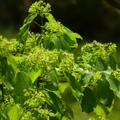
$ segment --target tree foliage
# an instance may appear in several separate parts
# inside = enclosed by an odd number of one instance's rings
[[[119,87],[120,89],[120,83],[119,79],[120,75],[120,70],[113,56],[116,51],[116,45],[112,43],[102,44],[96,41],[87,44],[81,47],[81,50],[78,50],[78,46],[77,39],[83,39],[78,33],[75,33],[68,28],[63,25],[59,22],[55,20],[54,16],[50,13],[51,9],[51,5],[42,1],[39,1],[32,4],[29,10],[29,15],[25,19],[21,28],[16,38],[9,41],[1,36],[0,39],[0,89],[1,87],[0,97],[1,101],[0,106],[0,120],[23,120],[27,119],[34,120],[67,120],[74,118],[73,112],[69,105],[63,100],[62,96],[66,89],[66,88],[70,87],[72,94],[82,108],[82,111],[87,113],[94,112],[98,115],[103,117],[107,115],[112,109],[114,101],[114,95],[120,98]],[[46,23],[40,22],[42,23],[38,26],[42,29],[40,33],[34,33],[30,31],[31,23],[36,23],[35,19],[38,15],[42,19],[46,19]]]

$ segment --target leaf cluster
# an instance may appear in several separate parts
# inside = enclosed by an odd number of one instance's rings
[[[79,34],[75,33],[66,27],[56,20],[50,12],[50,5],[43,2],[44,1],[40,1],[34,3],[29,10],[30,14],[25,18],[23,25],[20,30],[16,38],[9,41],[1,36],[0,37],[0,85],[1,91],[0,95],[1,101],[0,105],[3,107],[0,110],[0,116],[1,120],[22,120],[26,119],[37,120],[39,119],[44,120],[69,120],[74,118],[73,112],[69,105],[64,101],[63,96],[64,93],[69,86],[72,95],[78,103],[82,108],[82,111],[87,113],[94,112],[100,116],[106,116],[112,109],[114,101],[114,95],[120,98],[119,87],[120,89],[120,83],[119,76],[120,71],[115,60],[113,56],[116,50],[116,45],[112,43],[102,44],[96,41],[94,41],[83,46],[82,46],[80,51],[77,50],[78,46],[77,39],[83,39]],[[40,24],[41,29],[41,33],[34,33],[30,31],[30,26],[34,21],[37,16],[39,16],[43,19],[45,17],[47,22]],[[74,49],[78,52],[76,53],[72,50]]]

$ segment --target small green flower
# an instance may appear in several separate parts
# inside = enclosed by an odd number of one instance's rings
[[[51,5],[48,3],[46,3],[41,0],[42,1],[40,1],[33,3],[29,9],[29,12],[32,13],[36,13],[40,15],[42,17],[46,14],[44,13],[49,13],[51,10]]]

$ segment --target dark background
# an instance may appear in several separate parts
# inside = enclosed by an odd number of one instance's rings
[[[69,28],[75,32],[77,32],[85,39],[83,40],[91,41],[95,39],[95,40],[103,42],[113,42],[118,43],[120,39],[120,4],[119,0],[45,0],[43,1],[48,2],[51,4],[52,8],[52,13],[56,19]],[[35,0],[0,0],[0,34],[4,34],[5,36],[10,37],[14,36],[18,31],[23,22],[24,18],[28,15],[28,11],[29,7]],[[37,27],[33,30],[37,31]]]

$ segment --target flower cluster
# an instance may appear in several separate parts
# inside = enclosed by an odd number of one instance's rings
[[[25,90],[24,89],[25,94],[24,94],[27,99],[24,103],[24,113],[22,117],[22,120],[30,119],[31,120],[35,120],[42,119],[49,120],[49,115],[50,111],[48,109],[47,107],[46,109],[45,100],[46,102],[44,94],[40,91],[37,90],[35,86],[34,88],[29,88],[29,91]]]
[[[27,54],[28,55],[31,49],[35,47],[36,45],[37,40],[40,35],[41,34],[36,33],[36,34],[32,32],[28,32],[27,40],[25,45],[24,46],[24,54]]]
[[[26,63],[25,68],[29,69],[28,68],[28,67],[31,68],[38,70],[39,70],[43,71],[40,73],[43,74],[47,72],[48,71],[53,68],[57,68],[61,71],[63,71],[72,72],[74,68],[75,65],[74,60],[74,55],[63,51],[61,50],[59,51],[55,50],[51,51],[43,48],[42,48],[37,47],[33,48],[29,54],[26,59]]]
[[[32,67],[32,68],[37,70],[41,70],[42,72],[43,73],[48,70],[52,67],[55,67],[57,65],[58,57],[57,52],[56,50],[50,51],[46,49],[37,47],[33,48],[27,57],[26,61],[26,65],[28,65],[24,67]]]
[[[23,49],[23,45],[14,39],[13,39],[9,41],[5,38],[4,39],[1,35],[0,38],[0,50],[6,52],[4,51],[8,51],[14,55],[21,51]]]
[[[89,43],[85,45],[81,48],[81,51],[82,55],[90,54],[90,53],[95,56],[97,55],[98,56],[103,58],[107,56],[107,55],[114,54],[116,51],[116,45],[112,43],[110,43],[102,44],[96,41],[91,42],[93,43]]]
[[[60,60],[59,67],[60,71],[71,72],[74,70],[75,64],[74,59],[74,55],[66,52],[60,51],[59,56]]]
[[[111,76],[114,78],[119,80],[120,82],[120,69],[118,69],[116,70],[111,72]]]
[[[29,12],[32,13],[36,13],[40,15],[42,17],[46,14],[44,13],[49,13],[51,10],[51,6],[48,2],[47,4],[41,0],[42,1],[40,1],[33,3],[29,9]]]
[[[46,22],[46,25],[45,23],[44,28],[47,32],[47,34],[50,33],[57,33],[55,34],[60,35],[66,32],[65,31],[65,30],[63,25],[59,22],[49,23],[51,22]]]

